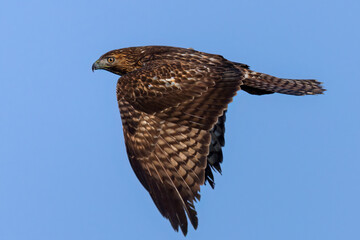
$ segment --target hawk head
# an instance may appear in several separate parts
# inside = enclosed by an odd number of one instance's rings
[[[101,56],[92,66],[92,71],[100,69],[106,70],[115,74],[119,75],[123,75],[127,73],[135,70],[142,67],[140,66],[142,65],[140,61],[141,57],[138,53],[129,48],[130,49],[121,49],[110,51]]]

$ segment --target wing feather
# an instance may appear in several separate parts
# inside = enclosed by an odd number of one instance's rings
[[[176,61],[161,65],[151,65],[139,70],[127,74],[119,79],[117,89],[118,102],[122,120],[127,152],[132,167],[136,175],[142,184],[148,191],[161,214],[168,219],[175,230],[181,229],[183,233],[187,234],[187,216],[196,230],[198,223],[194,202],[200,199],[200,186],[204,185],[208,158],[211,140],[213,132],[210,131],[224,111],[241,84],[240,75],[237,69],[226,70],[224,66],[210,68],[203,64],[191,66]]]

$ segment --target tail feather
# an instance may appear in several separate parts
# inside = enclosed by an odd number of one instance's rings
[[[261,95],[263,94],[280,93],[284,94],[301,96],[304,95],[310,95],[321,94],[326,90],[321,87],[322,83],[312,79],[292,79],[278,78],[270,75],[249,70],[250,69],[240,68],[244,75],[243,85],[240,87],[245,91],[251,94]]]

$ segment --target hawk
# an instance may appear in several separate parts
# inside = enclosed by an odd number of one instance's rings
[[[200,199],[200,186],[208,182],[214,189],[214,180],[213,171],[221,172],[220,164],[223,160],[222,149],[224,145],[225,117],[227,106],[231,102],[237,91],[241,89],[251,94],[259,95],[277,93],[300,96],[307,95],[322,94],[324,90],[319,82],[315,80],[302,80],[279,78],[250,70],[248,65],[230,61],[219,55],[205,53],[191,49],[163,46],[143,46],[126,48],[110,51],[101,56],[92,66],[92,70],[103,69],[121,76],[117,82],[116,93],[121,116],[127,153],[131,165],[137,177],[143,186],[148,192],[161,214],[169,220],[174,230],[179,231],[179,226],[185,236],[187,233],[188,219],[196,230],[198,223],[198,218],[194,203]]]

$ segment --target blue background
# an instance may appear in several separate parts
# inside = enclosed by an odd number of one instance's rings
[[[104,71],[91,72],[91,65],[100,55],[112,49],[143,45],[165,45],[194,48],[202,51],[220,54],[228,59],[249,64],[254,70],[288,78],[315,78],[323,82],[328,91],[322,96],[295,97],[277,94],[259,97],[240,92],[229,107],[222,177],[217,173],[215,191],[206,186],[201,189],[202,199],[196,206],[199,214],[199,227],[197,231],[190,228],[187,239],[299,239],[360,239],[360,160],[359,67],[360,43],[359,18],[360,4],[357,0],[328,1],[314,0],[292,1],[287,0],[197,1],[15,1],[0,0],[0,240],[49,240],[172,239],[183,239],[158,212],[148,194],[137,180],[127,160],[115,92],[117,76]]]

